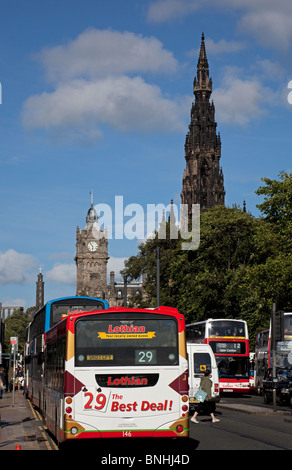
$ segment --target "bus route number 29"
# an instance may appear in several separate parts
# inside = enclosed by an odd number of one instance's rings
[[[107,398],[105,394],[103,393],[99,393],[95,395],[91,392],[87,392],[83,394],[83,409],[86,410],[90,410],[105,411],[106,401],[107,403]]]

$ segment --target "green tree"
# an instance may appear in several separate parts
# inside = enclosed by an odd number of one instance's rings
[[[201,215],[201,224],[200,245],[197,251],[181,252],[170,266],[172,279],[179,280],[176,284],[178,292],[177,300],[179,308],[189,321],[199,321],[210,317],[239,318],[241,314],[239,304],[240,298],[236,288],[230,288],[235,283],[234,279],[245,271],[247,267],[254,264],[257,256],[256,237],[260,222],[252,216],[236,208],[229,208],[218,206]]]
[[[144,284],[144,298],[139,297],[131,299],[131,306],[150,307],[156,307],[156,278],[157,256],[157,248],[159,248],[160,266],[160,305],[174,306],[171,300],[171,284],[169,267],[171,258],[175,256],[176,250],[180,242],[180,234],[177,232],[177,238],[170,238],[171,223],[163,220],[160,225],[159,231],[155,233],[153,237],[148,239],[139,245],[137,255],[129,258],[125,263],[125,268],[120,273],[127,276],[129,280],[138,279],[142,277],[146,280]]]
[[[283,171],[279,175],[279,180],[272,180],[268,178],[263,178],[260,180],[264,181],[265,185],[258,188],[255,194],[264,196],[264,202],[258,205],[257,206],[266,218],[266,220],[280,227],[285,227],[291,230],[292,216],[292,173],[289,174]]]
[[[5,334],[4,343],[5,351],[9,351],[11,349],[10,344],[10,337],[18,337],[18,348],[19,352],[22,352],[26,341],[26,335],[27,331],[26,330],[29,323],[28,315],[21,310],[17,310],[10,316],[5,320]]]
[[[279,181],[263,179],[266,185],[257,189],[256,194],[265,196],[264,202],[258,205],[263,217],[256,218],[236,207],[230,208],[219,206],[201,214],[200,235],[200,244],[197,250],[182,251],[180,234],[175,241],[168,238],[161,240],[158,235],[139,246],[138,254],[128,260],[124,272],[132,279],[137,279],[144,273],[146,277],[145,289],[148,296],[143,306],[155,306],[156,292],[156,249],[159,245],[161,261],[160,294],[161,304],[175,307],[185,315],[187,322],[203,320],[212,317],[237,318],[247,320],[253,347],[256,332],[268,326],[273,302],[276,301],[278,308],[285,308],[291,304],[292,284],[292,265],[291,208],[292,192],[291,175],[281,172]]]

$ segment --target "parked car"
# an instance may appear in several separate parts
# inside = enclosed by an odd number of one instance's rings
[[[263,382],[263,391],[264,403],[269,403],[273,401],[273,392],[276,388],[276,395],[277,401],[281,404],[290,404],[290,395],[291,393],[290,388],[290,384],[292,380],[292,373],[291,369],[283,368],[276,368],[276,377],[273,377],[273,373],[272,368],[268,368],[266,371]]]

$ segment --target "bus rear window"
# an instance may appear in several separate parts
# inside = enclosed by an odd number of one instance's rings
[[[76,322],[75,333],[75,366],[80,367],[91,367],[102,366],[106,367],[115,366],[142,366],[173,365],[178,364],[178,330],[176,321],[171,318],[158,319],[156,318],[121,320],[123,319],[107,319],[97,318],[91,319],[87,317],[86,319],[80,319]]]
[[[52,304],[51,311],[51,315],[50,328],[56,324],[63,318],[73,313],[88,311],[88,312],[98,310],[104,309],[104,303],[97,301],[93,301],[90,299],[84,301],[84,303],[79,302],[79,303],[67,301],[66,302],[62,301],[57,302]]]

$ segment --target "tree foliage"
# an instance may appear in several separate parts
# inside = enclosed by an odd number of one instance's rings
[[[26,341],[26,330],[29,323],[29,319],[27,314],[20,310],[17,310],[10,316],[6,318],[5,323],[5,332],[4,345],[5,351],[10,351],[10,337],[18,337],[18,348],[19,352],[22,352]]]
[[[283,171],[279,175],[279,180],[273,180],[266,178],[262,178],[266,185],[259,187],[255,194],[260,195],[264,195],[264,202],[257,206],[266,217],[266,219],[279,227],[287,228],[288,225],[291,231],[292,215],[292,173],[289,174]]]

